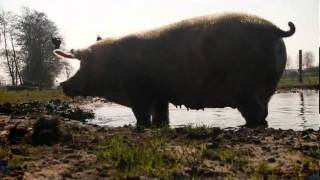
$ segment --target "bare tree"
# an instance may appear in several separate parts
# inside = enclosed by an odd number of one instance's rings
[[[310,68],[312,67],[315,60],[315,57],[313,53],[314,52],[308,51],[305,53],[304,52],[303,59],[303,66],[306,68]]]
[[[15,76],[14,64],[10,56],[10,51],[8,47],[8,38],[7,36],[10,17],[10,13],[3,11],[0,16],[0,22],[2,26],[2,30],[1,28],[4,44],[4,55],[6,59],[6,64],[9,72],[10,78],[11,76],[12,85],[17,85],[16,81]]]
[[[1,75],[0,77],[0,87],[4,86],[5,84],[5,80]]]
[[[15,48],[14,40],[12,31],[9,33],[10,37],[12,52],[13,53],[12,56],[13,60],[12,58],[14,64],[15,74],[14,72],[15,76],[15,80],[17,84],[22,84],[22,79],[21,74],[20,72],[22,68],[21,64],[22,60],[21,55],[18,54],[22,54],[18,51],[18,53]]]
[[[292,59],[291,56],[287,55],[286,68],[287,69],[291,69],[292,67],[291,68],[292,63]]]
[[[72,68],[72,67],[69,63],[65,62],[61,63],[63,64],[65,71],[66,78],[69,79],[71,74]]]

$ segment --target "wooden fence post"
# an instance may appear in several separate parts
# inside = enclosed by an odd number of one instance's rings
[[[299,50],[299,82],[302,83],[303,83],[302,72],[302,50]]]

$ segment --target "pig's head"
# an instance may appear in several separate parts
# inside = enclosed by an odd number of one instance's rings
[[[54,50],[54,54],[59,57],[70,59],[76,59],[80,60],[80,68],[75,75],[66,81],[61,83],[64,93],[71,97],[78,96],[100,96],[102,91],[98,84],[102,83],[101,78],[101,68],[99,65],[98,59],[94,57],[93,51],[90,47],[85,49],[77,50],[71,50],[70,52],[66,52],[60,49]]]

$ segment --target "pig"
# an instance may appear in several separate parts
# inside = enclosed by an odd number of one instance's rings
[[[74,50],[68,52],[60,49],[54,50],[54,54],[63,58],[75,58],[80,60],[80,68],[73,77],[62,83],[63,91],[70,96],[93,96],[102,97],[108,100],[131,108],[137,121],[137,126],[147,127],[152,126],[164,126],[169,124],[169,118],[168,103],[193,109],[216,108],[230,107],[238,109],[246,121],[247,127],[267,126],[266,118],[268,114],[268,103],[275,91],[286,64],[286,49],[283,39],[294,34],[296,28],[292,22],[288,23],[289,31],[282,30],[267,20],[254,15],[242,13],[223,13],[193,18],[185,20],[153,30],[131,34],[120,38],[109,38],[103,39],[86,48]]]

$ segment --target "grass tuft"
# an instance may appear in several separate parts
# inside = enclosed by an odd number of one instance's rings
[[[246,155],[245,155],[241,152],[235,151],[234,149],[228,148],[218,148],[216,149],[204,149],[203,151],[203,155],[204,157],[209,159],[223,161],[231,164],[234,166],[241,167],[249,163],[248,162]]]
[[[5,145],[2,145],[0,148],[0,160],[7,163],[6,165],[2,164],[1,163],[0,170],[9,170],[21,169],[23,166],[24,162],[23,158],[19,157],[20,156],[13,155],[9,147]],[[0,172],[0,177],[1,175],[1,171]]]
[[[279,166],[276,164],[271,164],[264,161],[260,162],[256,170],[256,171],[258,174],[267,175],[275,175],[279,173]]]
[[[100,149],[97,153],[98,159],[104,161],[109,162],[118,169],[118,176],[122,175],[120,176],[123,178],[143,176],[168,178],[172,174],[179,168],[179,164],[177,164],[176,160],[169,155],[164,149],[163,147],[165,144],[162,139],[155,138],[147,141],[140,144],[135,144],[124,138],[120,136],[116,136],[103,143]]]
[[[204,156],[209,158],[211,159],[224,161],[232,163],[233,162],[234,162],[237,156],[237,154],[233,149],[227,148],[221,148],[217,149],[206,149],[203,154]]]

